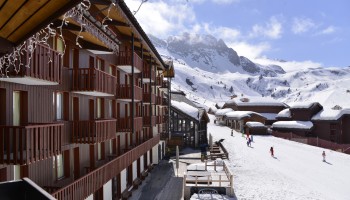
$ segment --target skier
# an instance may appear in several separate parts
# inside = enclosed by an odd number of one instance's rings
[[[251,146],[251,143],[252,141],[250,137],[248,139],[248,146],[252,147]]]
[[[323,160],[323,162],[327,162],[326,161],[325,159],[326,155],[324,150],[322,154]]]
[[[231,129],[231,136],[233,136],[233,129]]]
[[[272,146],[270,149],[271,156],[274,157],[274,150]]]

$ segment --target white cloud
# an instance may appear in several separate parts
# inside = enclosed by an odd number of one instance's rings
[[[335,32],[336,30],[337,29],[333,26],[331,26],[327,27],[327,28],[320,31],[319,34],[324,35],[330,34]]]
[[[163,38],[175,33],[176,34],[179,30],[183,30],[190,25],[195,22],[196,17],[192,7],[187,4],[181,3],[168,4],[162,1],[150,1],[143,4],[141,8],[135,16],[145,32],[154,35],[158,37]],[[140,0],[128,0],[126,2],[129,7],[131,11],[137,10],[140,4]]]
[[[250,59],[254,59],[262,56],[263,53],[271,49],[271,47],[269,43],[267,43],[249,44],[248,42],[240,41],[241,42],[237,42],[227,43],[227,45],[235,50],[239,55],[244,56]]]
[[[316,27],[316,25],[313,21],[312,19],[308,18],[294,18],[293,21],[292,28],[292,32],[295,34],[300,34],[308,31]]]
[[[265,25],[263,25],[255,24],[252,28],[252,30],[250,34],[248,35],[251,37],[255,37],[264,36],[273,39],[277,39],[281,37],[282,33],[282,23],[274,16],[273,15]]]
[[[323,64],[321,63],[316,62],[308,60],[306,61],[284,61],[272,60],[265,57],[261,57],[259,58],[253,59],[253,61],[260,64],[267,65],[272,64],[281,66],[286,72],[296,71],[309,68],[316,68],[323,67]]]

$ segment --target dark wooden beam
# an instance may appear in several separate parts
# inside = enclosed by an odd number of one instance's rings
[[[137,51],[140,51],[141,53],[142,49],[142,48],[138,47],[135,47],[133,48]],[[143,50],[143,52],[150,52],[148,50],[144,49]]]
[[[10,53],[13,49],[15,46],[15,44],[14,44],[8,40],[7,40],[4,38],[0,37],[0,55],[3,54]]]
[[[84,40],[80,39],[79,42],[79,43],[83,49],[88,49],[93,50],[104,51],[111,52],[113,51],[108,48],[94,43],[91,43],[91,42]]]
[[[124,27],[130,27],[130,25],[124,22],[119,21],[115,20],[109,21],[111,20],[106,20],[104,23],[104,24],[109,25],[119,26]]]
[[[90,0],[90,3],[100,5],[110,5],[111,3],[111,1],[105,0]]]
[[[132,37],[124,34],[120,35],[122,36],[122,40],[131,42],[132,41]],[[138,42],[140,43],[143,41],[141,39],[135,38],[134,37],[134,42]]]
[[[62,28],[66,30],[76,31],[80,31],[81,29],[81,27],[72,23],[68,23],[67,25],[63,25],[63,27]],[[58,20],[58,19],[54,21],[53,24],[54,27],[58,27],[61,26],[62,22],[62,20]],[[85,32],[85,29],[84,26],[82,32]]]

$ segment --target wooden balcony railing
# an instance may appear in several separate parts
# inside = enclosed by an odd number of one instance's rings
[[[56,199],[61,200],[76,200],[85,199],[99,189],[106,183],[114,177],[121,173],[121,171],[131,165],[137,159],[148,151],[153,147],[158,144],[160,140],[160,136],[158,135],[137,146],[131,150],[120,156],[112,160],[106,164],[96,169],[63,188],[57,191],[52,194]]]
[[[161,96],[157,96],[156,99],[156,104],[158,105],[162,105],[163,104],[162,97]]]
[[[61,83],[61,79],[62,75],[61,73],[62,65],[62,61],[60,55],[60,53],[54,50],[47,46],[40,44],[36,44],[35,49],[31,57],[29,52],[24,53],[20,58],[23,65],[15,67],[20,70],[17,73],[14,69],[13,66],[8,68],[9,72],[6,75],[11,78],[30,77],[56,83]],[[19,65],[19,61],[15,64]],[[26,67],[28,64],[29,68]]]
[[[164,122],[164,116],[156,116],[156,124],[163,124]]]
[[[155,72],[156,71],[152,69],[151,71],[149,64],[148,64],[145,62],[144,61],[143,67],[143,78],[149,79],[153,81],[155,81],[155,76],[156,78]]]
[[[61,153],[61,149],[62,137],[64,131],[63,124],[31,124],[33,125],[19,126],[8,126],[0,125],[0,164],[7,164],[22,165],[29,164],[33,162],[51,157],[57,155]]]
[[[156,102],[156,96],[155,94],[145,93],[143,95],[143,102],[148,103],[150,103],[155,104]]]
[[[124,118],[118,118],[117,121],[117,126],[116,128],[117,132],[130,132],[132,131],[132,117],[126,117]],[[133,119],[134,121],[134,130],[137,131],[141,131],[143,126],[143,124],[142,117],[136,117]]]
[[[145,141],[151,138],[152,136],[151,127],[143,127],[144,138],[144,142]]]
[[[156,86],[161,86],[163,81],[163,77],[156,77]]]
[[[131,52],[120,51],[118,56],[118,60],[117,65],[128,66],[132,66],[132,56]],[[142,71],[143,63],[143,62],[139,55],[135,52],[133,52],[134,58],[134,67],[141,72]]]
[[[116,119],[109,119],[107,120],[100,120],[78,121],[73,121],[73,125],[72,138],[73,143],[86,143],[90,144],[99,143],[109,139],[111,139],[115,137],[116,129]]]
[[[132,99],[132,89],[131,85],[130,85],[121,84],[117,86],[116,97],[117,99],[121,99],[130,100]],[[142,101],[142,88],[135,85],[134,88],[134,99],[137,101]]]
[[[143,125],[146,126],[155,126],[156,124],[156,116],[144,116],[143,119]]]
[[[169,82],[167,80],[163,80],[161,86],[163,88],[168,88],[169,86]]]
[[[111,95],[115,95],[115,93],[116,77],[100,70],[93,68],[79,68],[75,69],[71,69],[73,72],[73,80],[72,89],[73,91],[88,92],[98,92],[105,93]]]
[[[168,99],[163,97],[162,100],[162,105],[167,106],[168,106]]]

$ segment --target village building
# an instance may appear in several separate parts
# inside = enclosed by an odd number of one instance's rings
[[[169,111],[167,96],[174,72],[168,64],[164,62],[124,1],[59,1],[49,0],[47,1],[1,1],[0,6],[0,13],[6,13],[1,17],[0,42],[0,139],[0,182],[18,180],[27,177],[58,200],[69,199],[126,199],[131,195],[131,191],[137,187],[152,168],[163,157],[165,150],[165,141],[160,138],[161,133],[168,133]],[[5,54],[9,54],[14,59],[2,59]]]
[[[245,130],[244,128],[246,123],[249,121],[259,122],[263,124],[265,123],[266,118],[264,117],[260,114],[255,112],[249,111],[230,111],[232,112],[227,112],[224,116],[225,125],[239,132],[244,132]]]
[[[215,113],[215,117],[214,124],[225,125],[226,125],[225,119],[224,117],[226,113],[233,111],[231,108],[226,108],[222,109],[218,109]]]
[[[249,121],[250,122],[246,122],[245,127],[245,133],[249,134],[250,135],[266,135],[268,134],[267,129],[267,127],[262,123],[261,122]]]
[[[196,148],[203,144],[208,144],[207,137],[207,123],[209,123],[209,117],[205,109],[195,106],[197,105],[185,97],[185,93],[181,91],[171,91],[171,92],[170,125],[171,136],[168,142],[168,146],[173,146],[178,145],[183,147],[187,146]]]

